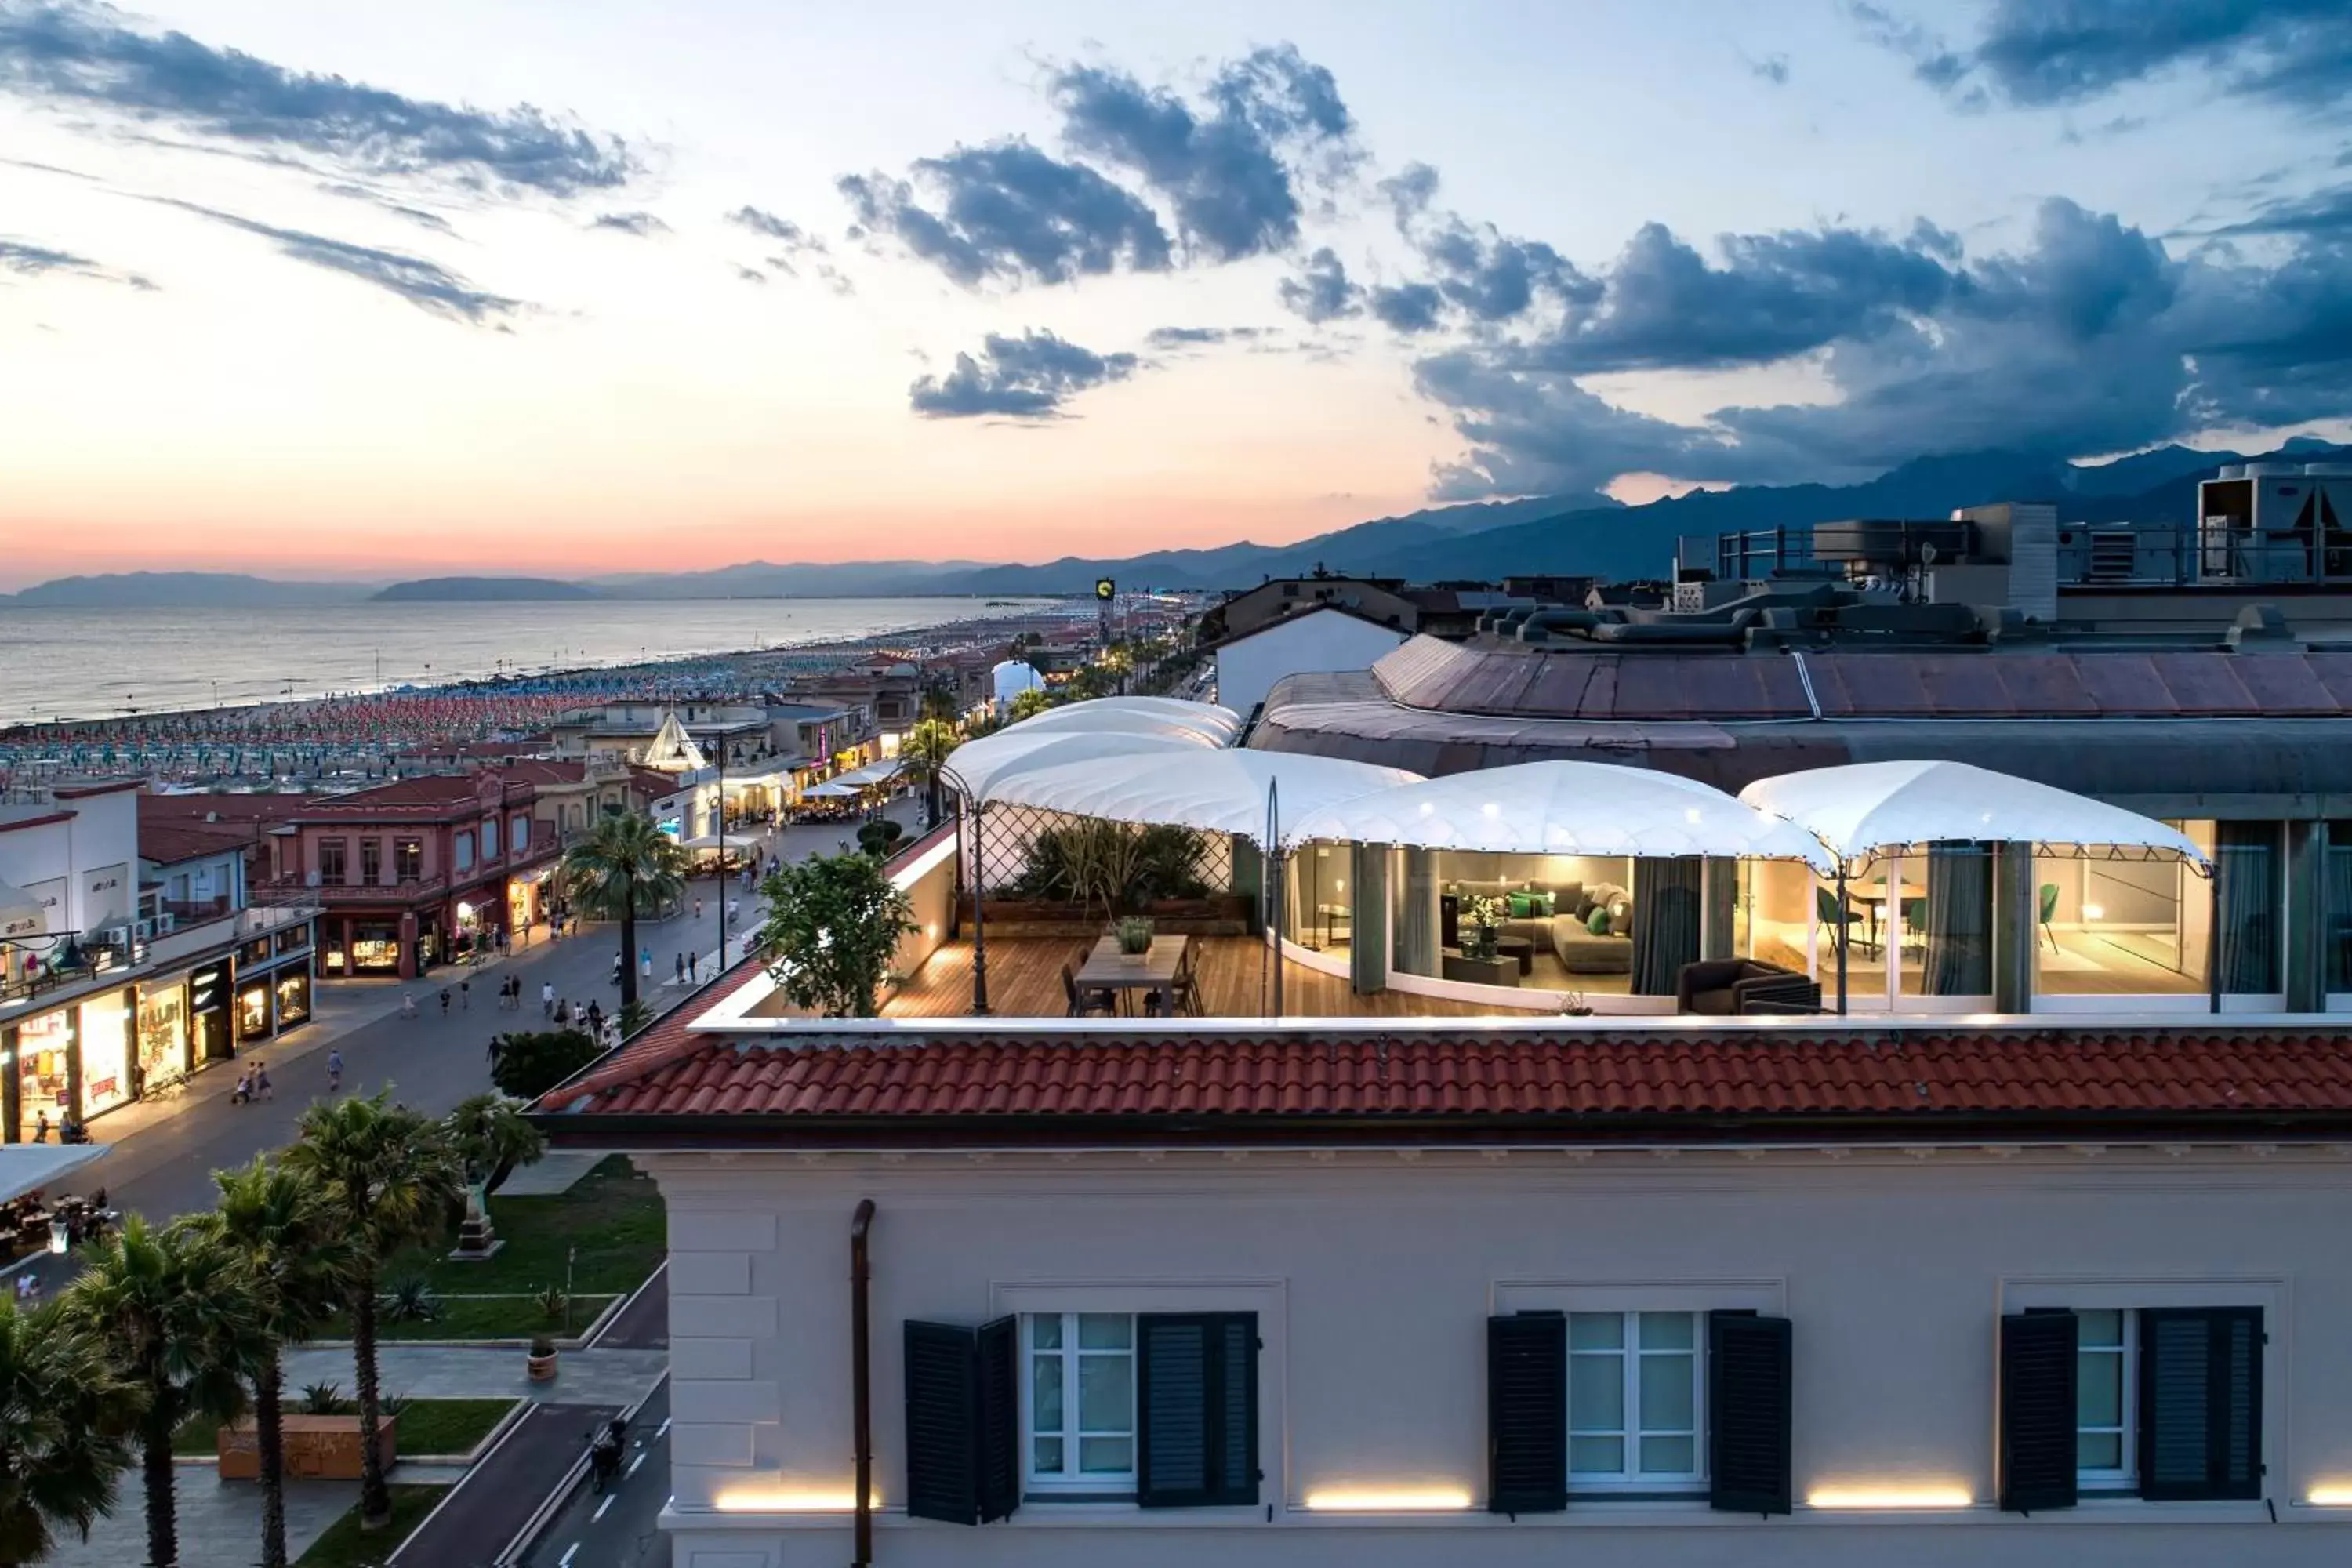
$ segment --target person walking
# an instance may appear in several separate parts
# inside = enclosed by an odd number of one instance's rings
[[[694,901],[694,918],[698,922],[702,918],[703,910],[703,900],[698,895]]]
[[[587,1010],[587,1021],[592,1034],[601,1034],[604,1016],[599,1003],[592,999]]]
[[[694,952],[690,951],[686,954],[687,977],[689,984],[698,984],[698,975],[697,972],[698,957]]]
[[[450,1008],[452,995],[450,988],[445,985],[439,992],[439,1002],[441,1014],[445,1018]]]
[[[730,898],[728,904],[727,912],[728,919],[730,925],[740,925],[740,900]]]
[[[560,1028],[568,1026],[572,1016],[570,1007],[565,1000],[559,998],[555,1005],[553,1015],[554,1021]]]
[[[616,952],[614,956],[610,984],[616,987],[620,985],[625,960],[622,954]]]
[[[406,1020],[414,1020],[418,1016],[413,992],[404,994],[401,1008],[401,1016]]]
[[[43,1110],[37,1113],[36,1129],[33,1142],[45,1144],[49,1141],[50,1125],[47,1110]]]
[[[254,1091],[258,1098],[266,1101],[274,1100],[274,1092],[266,1063],[257,1059],[255,1066]]]
[[[640,978],[649,984],[653,973],[653,963],[650,947],[640,948]]]
[[[458,986],[461,1010],[470,1010],[470,977],[462,977]]]
[[[331,1047],[326,1062],[328,1083],[328,1091],[331,1097],[340,1093],[344,1066],[339,1048]]]
[[[682,985],[686,979],[687,965],[684,952],[674,953],[674,982]]]
[[[544,1016],[552,1019],[555,1001],[555,994],[551,982],[543,982],[541,989],[542,1009]]]
[[[502,1034],[491,1036],[486,1052],[487,1062],[494,1073],[506,1042],[506,1037]]]

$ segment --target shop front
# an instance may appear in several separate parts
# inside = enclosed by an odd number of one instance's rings
[[[507,893],[509,934],[517,934],[527,931],[550,914],[552,903],[554,867],[550,866],[532,872],[516,874],[508,879]]]
[[[79,1119],[85,1122],[135,1098],[131,1073],[133,1015],[130,992],[119,991],[81,1003],[79,1025]]]
[[[348,973],[354,975],[397,976],[401,968],[401,922],[396,919],[382,920],[361,920],[346,922],[351,933]]]
[[[141,1089],[186,1073],[191,1068],[187,981],[175,978],[161,986],[142,989],[138,1004],[136,1077]]]
[[[9,1131],[12,1141],[30,1142],[41,1127],[57,1128],[70,1102],[69,1058],[73,1049],[77,1008],[68,1005],[24,1020],[16,1029],[16,1114]]]
[[[190,1055],[192,1068],[230,1058],[235,1055],[231,999],[231,969],[226,960],[201,966],[191,973],[186,983]]]

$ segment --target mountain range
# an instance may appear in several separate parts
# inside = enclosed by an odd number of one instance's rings
[[[898,560],[838,563],[747,562],[693,573],[611,574],[568,584],[536,578],[447,578],[392,584],[289,583],[229,574],[143,573],[62,578],[0,597],[0,606],[247,608],[378,599],[408,601],[548,598],[670,599],[1076,595],[1108,575],[1128,587],[1230,589],[1317,570],[1420,581],[1496,579],[1507,574],[1573,574],[1619,579],[1669,575],[1678,539],[1852,518],[1941,518],[1956,508],[2004,500],[2056,500],[2063,521],[2188,524],[2196,517],[2197,486],[2223,464],[2261,460],[2305,462],[2346,458],[2352,449],[2298,436],[2273,451],[2252,455],[2168,446],[2096,465],[2001,450],[1916,459],[1860,485],[1737,486],[1626,507],[1585,494],[1445,506],[1368,521],[1286,545],[1236,544],[1020,564]]]

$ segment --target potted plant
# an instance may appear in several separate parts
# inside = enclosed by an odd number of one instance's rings
[[[1502,900],[1489,896],[1476,896],[1468,900],[1462,916],[1462,943],[1465,956],[1490,961],[1496,956],[1499,930],[1506,917],[1506,907]]]
[[[552,1382],[557,1375],[558,1357],[553,1339],[542,1333],[533,1337],[530,1344],[527,1362],[527,1374],[530,1382]]]
[[[1124,955],[1137,958],[1150,952],[1153,942],[1154,925],[1150,919],[1139,917],[1129,917],[1118,920],[1115,929],[1119,951]]]
[[[1572,990],[1566,992],[1560,1016],[1573,1017],[1593,1016],[1595,1011],[1588,1003],[1583,992]]]

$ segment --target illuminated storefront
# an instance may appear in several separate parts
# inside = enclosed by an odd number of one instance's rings
[[[189,975],[187,989],[192,1069],[215,1061],[229,1059],[234,1054],[233,1027],[230,1010],[231,978],[229,966],[226,961],[199,967]]]
[[[352,937],[350,956],[350,973],[356,974],[397,974],[401,965],[400,923],[396,921],[364,921],[352,923]]]
[[[188,1071],[190,1045],[186,983],[175,982],[157,988],[142,990],[138,1005],[137,1047],[138,1080],[143,1085],[159,1079]]]
[[[26,1019],[17,1028],[17,1113],[16,1137],[20,1141],[30,1141],[42,1116],[54,1129],[69,1102],[68,1058],[72,1047],[75,1008],[65,1007]]]
[[[311,976],[306,968],[282,972],[275,977],[273,984],[276,1026],[281,1032],[309,1019],[310,1015]]]
[[[256,980],[240,985],[236,994],[236,1016],[237,1039],[241,1045],[268,1039],[272,1033],[271,987],[267,980]]]
[[[131,1060],[131,1015],[129,993],[118,991],[79,1005],[80,1086],[79,1116],[83,1121],[128,1102],[132,1098]]]

